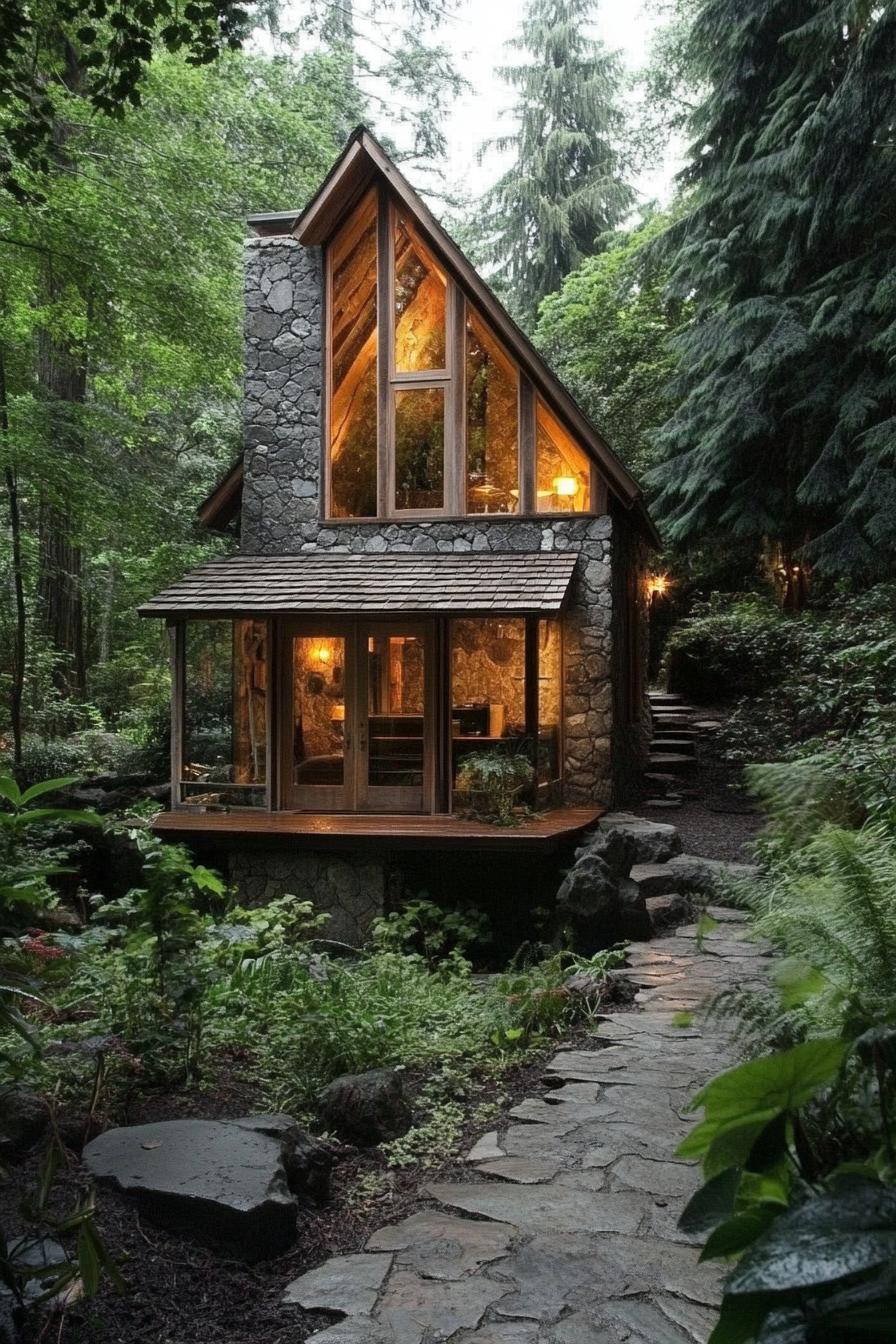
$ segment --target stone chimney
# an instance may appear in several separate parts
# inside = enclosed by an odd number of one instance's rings
[[[241,549],[246,554],[291,553],[301,549],[308,525],[319,518],[319,494],[321,489],[323,370],[322,311],[323,274],[321,249],[304,247],[287,235],[249,238],[245,255],[245,373],[243,425],[245,451]]]

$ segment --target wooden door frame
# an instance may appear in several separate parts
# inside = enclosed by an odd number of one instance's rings
[[[437,731],[436,695],[437,685],[435,619],[422,617],[404,619],[399,614],[356,618],[355,640],[356,696],[354,709],[358,738],[355,754],[355,811],[365,813],[419,812],[423,815],[433,814],[436,789]],[[424,659],[423,729],[423,780],[421,788],[421,805],[419,809],[406,807],[408,786],[398,786],[393,790],[369,783],[369,711],[367,673],[368,639],[377,634],[416,635],[423,637]],[[376,796],[370,801],[373,790]]]
[[[355,810],[355,759],[356,747],[351,710],[355,697],[354,618],[299,616],[284,618],[278,623],[278,649],[277,654],[278,680],[278,811],[292,811],[351,812]],[[343,785],[308,785],[303,787],[317,792],[306,807],[297,803],[292,778],[294,687],[293,642],[295,637],[341,638],[344,642],[345,660],[343,672],[343,687],[346,716],[344,722]]]

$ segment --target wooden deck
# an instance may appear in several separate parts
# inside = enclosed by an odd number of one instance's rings
[[[233,811],[228,813],[170,812],[160,814],[152,825],[157,834],[167,838],[189,840],[231,849],[234,845],[335,850],[403,851],[414,850],[453,851],[470,850],[494,852],[547,854],[571,844],[596,823],[606,809],[593,807],[557,807],[512,829],[449,816],[332,814],[289,812],[259,813]]]

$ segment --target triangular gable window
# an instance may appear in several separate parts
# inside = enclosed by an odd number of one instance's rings
[[[479,312],[422,237],[413,219],[382,187],[369,190],[327,246],[328,376],[328,429],[327,515],[334,518],[405,518],[497,514],[589,512],[593,496],[591,460],[546,407]]]

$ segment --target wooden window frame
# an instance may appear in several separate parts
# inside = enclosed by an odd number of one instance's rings
[[[517,453],[519,508],[515,513],[469,512],[467,507],[466,378],[466,317],[469,300],[454,275],[435,254],[400,201],[383,181],[376,189],[377,223],[377,511],[375,515],[335,517],[332,506],[331,425],[333,366],[330,320],[333,309],[333,242],[325,247],[323,321],[324,330],[321,489],[321,521],[339,524],[452,519],[462,521],[581,518],[598,515],[607,511],[607,486],[594,460],[569,430],[563,429],[590,462],[590,499],[587,511],[539,511],[537,507],[537,402],[544,399],[493,329],[486,313],[473,303],[470,307],[516,371],[518,392]],[[395,359],[395,230],[399,216],[411,236],[433,256],[446,278],[446,369],[398,372]],[[444,502],[441,508],[401,509],[395,508],[395,400],[396,392],[437,387],[444,389]],[[549,414],[562,425],[559,416],[544,402]]]
[[[207,811],[206,805],[191,802],[183,794],[184,736],[186,684],[186,638],[188,625],[200,622],[223,621],[231,627],[231,648],[233,627],[238,620],[249,620],[265,625],[265,650],[267,667],[265,705],[265,785],[250,785],[224,781],[215,783],[210,791],[223,793],[254,788],[264,791],[264,802],[258,806],[236,802],[227,806],[227,810],[255,813],[271,811],[276,793],[276,778],[278,767],[275,733],[276,705],[276,628],[273,619],[254,616],[209,614],[168,623],[171,683],[170,721],[171,725],[170,756],[171,786],[170,811]]]

